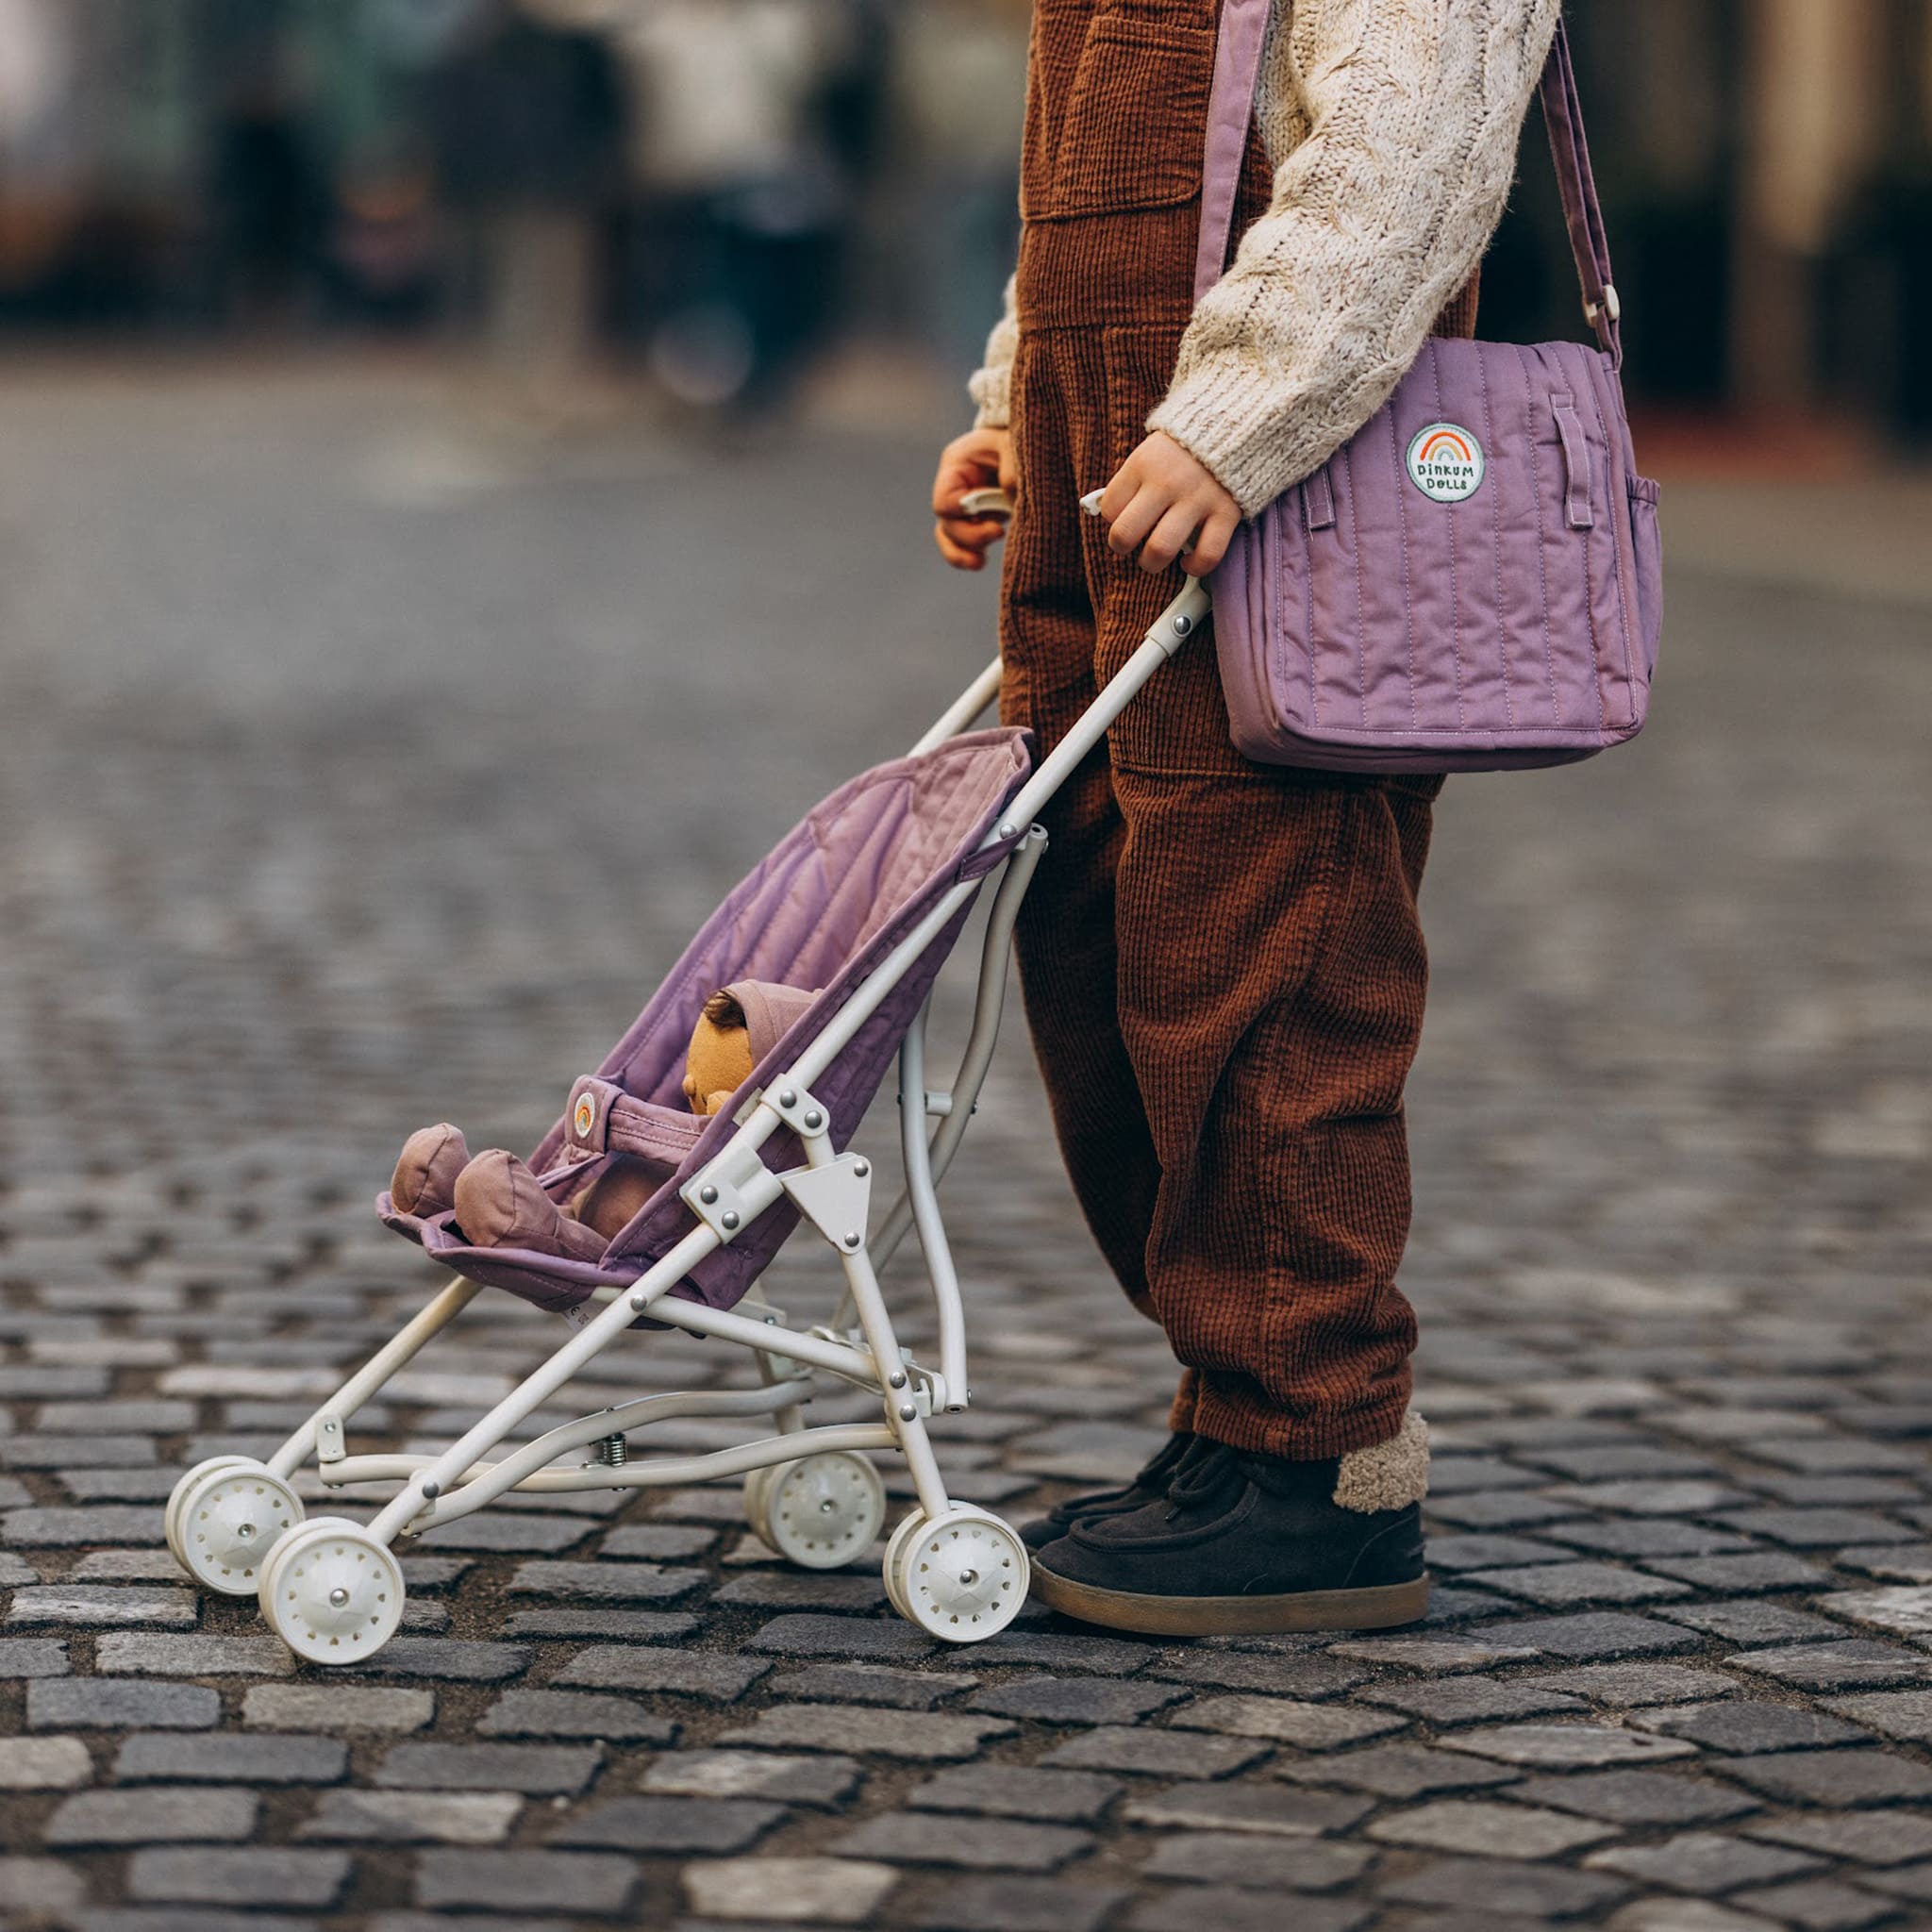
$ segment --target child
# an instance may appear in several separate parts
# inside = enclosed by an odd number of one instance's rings
[[[1041,1598],[1094,1624],[1174,1634],[1378,1626],[1414,1621],[1427,1607],[1418,1506],[1427,1483],[1426,1430],[1408,1407],[1415,1316],[1393,1282],[1411,1212],[1402,1093],[1419,1037],[1427,969],[1416,902],[1441,778],[1339,775],[1249,764],[1231,746],[1213,649],[1179,653],[1044,814],[1053,840],[1018,931],[1025,1005],[1074,1191],[1112,1270],[1185,1364],[1168,1443],[1126,1487],[1074,1500],[1027,1528]],[[1197,307],[1191,293],[1218,0],[1036,0],[1023,164],[1020,264],[974,390],[978,425],[942,453],[934,496],[939,549],[956,568],[980,569],[1003,526],[959,514],[963,492],[997,481],[1016,495],[1001,588],[1002,716],[1053,745],[1176,591],[1172,571],[1211,572],[1239,522],[1320,465],[1379,408],[1430,332],[1473,334],[1477,264],[1507,196],[1518,134],[1554,32],[1559,0],[1274,0],[1242,181],[1234,264]],[[1100,524],[1082,518],[1077,498],[1105,481]]]

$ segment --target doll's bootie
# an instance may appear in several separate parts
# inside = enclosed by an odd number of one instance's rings
[[[405,1142],[391,1182],[391,1203],[398,1211],[426,1218],[446,1211],[453,1206],[457,1180],[471,1159],[462,1132],[450,1124],[442,1123],[417,1130]]]
[[[477,1155],[462,1171],[456,1182],[454,1206],[458,1224],[467,1241],[476,1247],[512,1247],[595,1261],[603,1259],[608,1244],[604,1235],[563,1213],[543,1190],[527,1165],[513,1154],[496,1148]]]

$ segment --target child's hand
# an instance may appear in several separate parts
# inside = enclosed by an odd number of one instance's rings
[[[977,428],[954,440],[942,451],[934,488],[933,508],[937,519],[935,536],[941,556],[955,568],[977,572],[984,567],[989,550],[1006,533],[1004,519],[968,518],[959,514],[960,500],[969,491],[996,485],[1012,495],[1018,483],[1010,433],[1004,428]]]
[[[1238,503],[1203,464],[1166,434],[1155,431],[1137,446],[1106,488],[1099,511],[1108,525],[1108,544],[1117,555],[1131,555],[1138,547],[1141,569],[1158,575],[1180,559],[1183,570],[1193,576],[1206,575],[1219,564],[1242,516]]]

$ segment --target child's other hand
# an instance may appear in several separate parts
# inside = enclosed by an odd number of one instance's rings
[[[1204,465],[1165,433],[1153,432],[1136,447],[1106,488],[1099,512],[1108,525],[1108,548],[1124,557],[1139,550],[1140,568],[1156,575],[1177,561],[1190,575],[1206,575],[1220,563],[1242,514],[1237,502]],[[1191,538],[1192,546],[1184,558],[1180,553]]]
[[[960,499],[970,491],[996,485],[1013,495],[1018,482],[1010,433],[1003,428],[976,428],[952,441],[941,453],[933,493],[937,545],[945,560],[956,569],[977,571],[984,567],[989,550],[1006,532],[1003,519],[971,518],[959,515]]]

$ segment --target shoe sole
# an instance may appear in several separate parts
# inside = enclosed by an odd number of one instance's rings
[[[1099,1626],[1159,1636],[1259,1635],[1299,1631],[1380,1629],[1416,1623],[1425,1615],[1431,1582],[1427,1576],[1388,1586],[1265,1595],[1175,1597],[1121,1591],[1079,1584],[1036,1565],[1032,1572],[1033,1594],[1056,1611]]]

